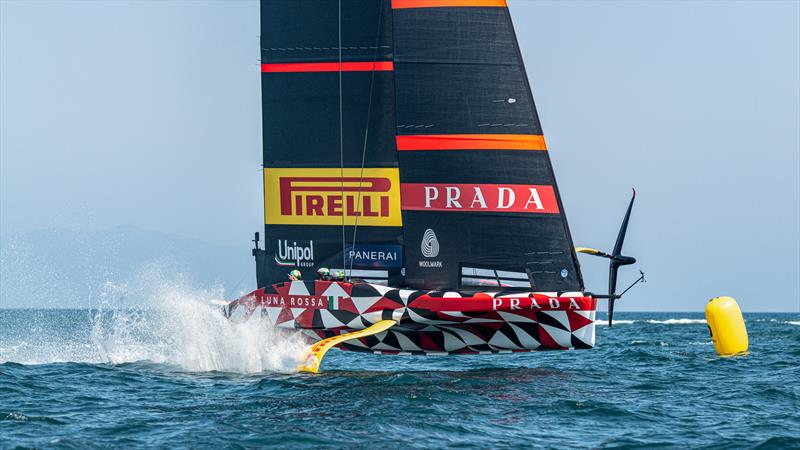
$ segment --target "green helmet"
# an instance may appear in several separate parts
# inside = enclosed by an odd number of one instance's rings
[[[345,278],[345,273],[342,271],[337,271],[335,274],[335,279],[340,280],[344,280]]]
[[[322,277],[326,277],[330,276],[330,270],[327,268],[323,267],[317,270],[317,272],[318,276]]]
[[[293,277],[298,280],[302,279],[302,274],[299,270],[295,269],[289,273],[290,277]]]

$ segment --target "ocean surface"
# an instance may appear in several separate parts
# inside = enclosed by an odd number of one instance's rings
[[[618,313],[613,329],[602,323],[597,328],[597,348],[590,350],[485,356],[431,357],[379,356],[330,350],[318,375],[293,374],[294,358],[303,345],[257,326],[228,324],[204,300],[175,297],[158,309],[143,308],[79,310],[0,310],[0,448],[189,447],[196,448],[311,447],[320,448],[483,447],[611,447],[800,448],[800,314],[746,314],[751,349],[748,355],[726,358],[716,357],[702,313]]]

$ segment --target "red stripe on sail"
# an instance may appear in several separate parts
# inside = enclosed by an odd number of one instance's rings
[[[479,212],[497,212],[547,214],[557,214],[559,210],[553,186],[548,185],[492,184],[452,184],[430,183],[401,183],[401,206],[403,210]]]
[[[392,0],[392,8],[395,9],[421,8],[442,7],[507,7],[507,3],[506,0]]]
[[[337,72],[341,71],[346,72],[377,71],[394,71],[393,61],[378,61],[376,62],[344,62],[340,63],[336,62],[295,63],[276,63],[262,64],[261,69],[262,73],[285,73],[308,72]]]
[[[461,134],[459,135],[410,135],[396,136],[397,151],[431,150],[548,150],[543,135],[505,134]]]

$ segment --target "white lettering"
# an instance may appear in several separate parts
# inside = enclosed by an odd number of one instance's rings
[[[550,298],[549,300],[549,304],[551,308],[556,309],[560,307],[560,301],[556,298]]]
[[[446,187],[446,208],[451,208],[454,204],[456,208],[462,208],[461,204],[457,201],[460,197],[461,193],[460,189],[457,187]]]
[[[510,299],[510,309],[512,310],[516,310],[521,309],[519,306],[520,300],[515,298],[511,298],[513,299]]]
[[[313,241],[309,241],[309,245],[306,247],[300,246],[294,241],[290,247],[287,240],[278,240],[278,253],[276,259],[277,262],[282,265],[287,265],[292,264],[298,267],[312,267],[314,263]]]
[[[515,199],[515,195],[513,190],[509,188],[505,187],[498,187],[498,200],[497,209],[507,209],[511,207],[514,203]],[[506,203],[506,193],[509,196]]]
[[[301,296],[299,297],[289,297],[289,306],[292,307],[321,308],[325,307],[325,299],[321,297],[307,297]],[[266,306],[286,306],[284,298],[270,297],[265,297],[264,302]],[[336,297],[338,301],[344,297]]]
[[[430,209],[431,205],[431,201],[436,200],[439,195],[438,189],[435,187],[425,186],[425,207]]]
[[[493,301],[493,310],[497,310],[497,309],[502,303],[502,299],[498,298],[494,298]]]
[[[532,303],[531,305],[531,309],[535,308],[542,309],[542,307],[540,306],[535,298],[531,298]]]
[[[540,198],[538,192],[536,188],[529,188],[531,192],[530,197],[524,207],[526,210],[530,204],[534,204],[537,210],[544,209]]]
[[[576,309],[580,310],[580,307],[574,298],[570,298],[570,309]]]
[[[481,190],[479,187],[474,187],[475,191],[475,195],[473,200],[470,206],[470,208],[474,208],[476,202],[480,203],[480,208],[484,209],[488,208]]]
[[[367,260],[380,261],[396,261],[398,257],[397,253],[392,252],[374,251],[354,251],[352,250],[348,252],[348,258],[351,259]]]
[[[420,267],[442,268],[442,261],[418,261]]]

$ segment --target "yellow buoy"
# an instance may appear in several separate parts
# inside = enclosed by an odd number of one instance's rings
[[[748,336],[743,317],[740,309],[736,301],[732,297],[723,296],[711,299],[706,306],[705,314],[711,335],[717,354],[723,356],[733,355],[748,351]]]

